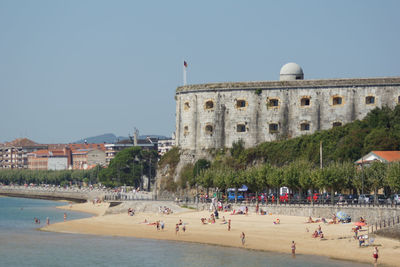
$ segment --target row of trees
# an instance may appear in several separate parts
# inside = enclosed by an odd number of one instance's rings
[[[139,187],[143,188],[143,175],[155,179],[157,156],[157,151],[144,150],[139,147],[132,147],[119,152],[107,168],[99,166],[89,170],[37,170],[15,169],[6,169],[0,170],[0,183],[7,184],[17,184],[21,185],[26,184],[52,184],[57,185],[82,184],[82,182],[88,184],[96,184],[100,182],[104,185],[110,187],[125,185]]]
[[[385,187],[394,192],[400,191],[400,163],[385,164],[377,161],[367,166],[360,166],[356,167],[352,162],[334,162],[326,166],[322,169],[307,160],[299,160],[283,166],[274,166],[270,164],[264,164],[244,169],[237,169],[227,166],[207,165],[205,160],[199,160],[195,166],[187,165],[181,175],[179,183],[181,188],[186,188],[200,186],[207,189],[212,188],[223,191],[229,188],[240,188],[243,184],[247,185],[251,192],[265,192],[269,189],[276,189],[285,186],[302,196],[309,190],[312,192],[324,190],[328,191],[333,199],[335,193],[348,192],[367,193],[374,192],[376,202],[378,190]],[[200,172],[196,168],[203,167]]]
[[[0,183],[7,184],[17,184],[21,185],[26,184],[50,184],[59,185],[80,184],[83,182],[89,184],[93,184],[97,183],[98,179],[98,175],[101,169],[100,165],[90,170],[62,170],[58,171],[50,170],[38,170],[16,169],[6,169],[0,170]]]

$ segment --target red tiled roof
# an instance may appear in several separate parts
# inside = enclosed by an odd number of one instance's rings
[[[26,138],[18,138],[10,142],[6,142],[5,145],[8,146],[22,147],[25,146],[33,146],[38,145],[38,144],[31,140]]]
[[[378,156],[388,161],[389,162],[400,161],[400,151],[373,151],[371,152]]]

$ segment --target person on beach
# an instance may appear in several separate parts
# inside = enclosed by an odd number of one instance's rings
[[[243,231],[240,236],[243,247],[245,244],[245,235]]]
[[[165,226],[164,221],[161,221],[161,230],[163,231]]]
[[[375,261],[374,262],[375,266],[376,266],[378,258],[378,254],[379,252],[377,246],[375,246],[374,249],[373,253],[373,257]]]
[[[294,257],[295,256],[296,244],[293,240],[291,246],[292,256]]]
[[[64,212],[64,222],[66,222],[67,216],[66,212],[65,214]]]
[[[175,230],[176,236],[178,234],[179,230],[179,226],[180,225],[176,224],[176,229]]]
[[[259,204],[257,202],[256,209],[256,214],[259,214]]]
[[[183,232],[187,231],[186,230],[186,226],[184,224],[182,228]]]
[[[228,231],[232,230],[231,229],[231,219],[229,219],[228,222]]]
[[[50,223],[49,217],[47,217],[46,220],[46,224],[49,225]]]
[[[156,225],[157,231],[161,230],[160,229],[160,222],[158,221],[157,220]]]

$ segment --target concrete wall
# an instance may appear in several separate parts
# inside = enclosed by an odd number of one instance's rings
[[[66,157],[50,157],[49,156],[47,164],[48,163],[47,169],[50,170],[64,170],[68,169],[68,158]]]
[[[198,151],[211,148],[230,147],[234,141],[241,139],[245,142],[245,147],[252,147],[262,142],[276,140],[279,136],[294,137],[332,128],[334,122],[345,124],[364,117],[370,111],[376,107],[388,106],[393,108],[399,103],[400,89],[400,78],[388,79],[384,78],[370,79],[327,80],[247,83],[221,84],[214,85],[208,84],[183,87],[177,89],[176,98],[176,135],[177,145],[183,149]],[[278,124],[278,131],[274,133],[270,131],[269,124]],[[310,104],[306,106],[301,105],[301,98],[309,98]],[[271,99],[278,100],[278,106],[274,107],[268,104]],[[365,99],[370,96],[374,97],[375,103],[367,104]],[[244,125],[245,132],[237,132],[238,123]],[[333,103],[335,97],[341,97],[342,103],[337,105]],[[303,122],[309,125],[309,130],[300,129]],[[237,107],[237,101],[245,101],[243,107]],[[208,108],[206,102],[213,102],[213,108]],[[206,130],[211,126],[212,132]]]

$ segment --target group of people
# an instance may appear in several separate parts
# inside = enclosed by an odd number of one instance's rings
[[[166,214],[166,215],[171,214],[174,212],[169,208],[165,206],[164,207],[160,206],[159,209],[159,213]]]
[[[181,225],[182,227],[182,231],[185,232],[186,232],[186,224],[180,219],[176,225],[175,230],[175,234],[177,235],[179,231]]]
[[[317,238],[319,237],[321,239],[325,238],[324,237],[324,235],[322,231],[321,225],[319,225],[317,229],[316,229],[312,235],[313,238]]]

